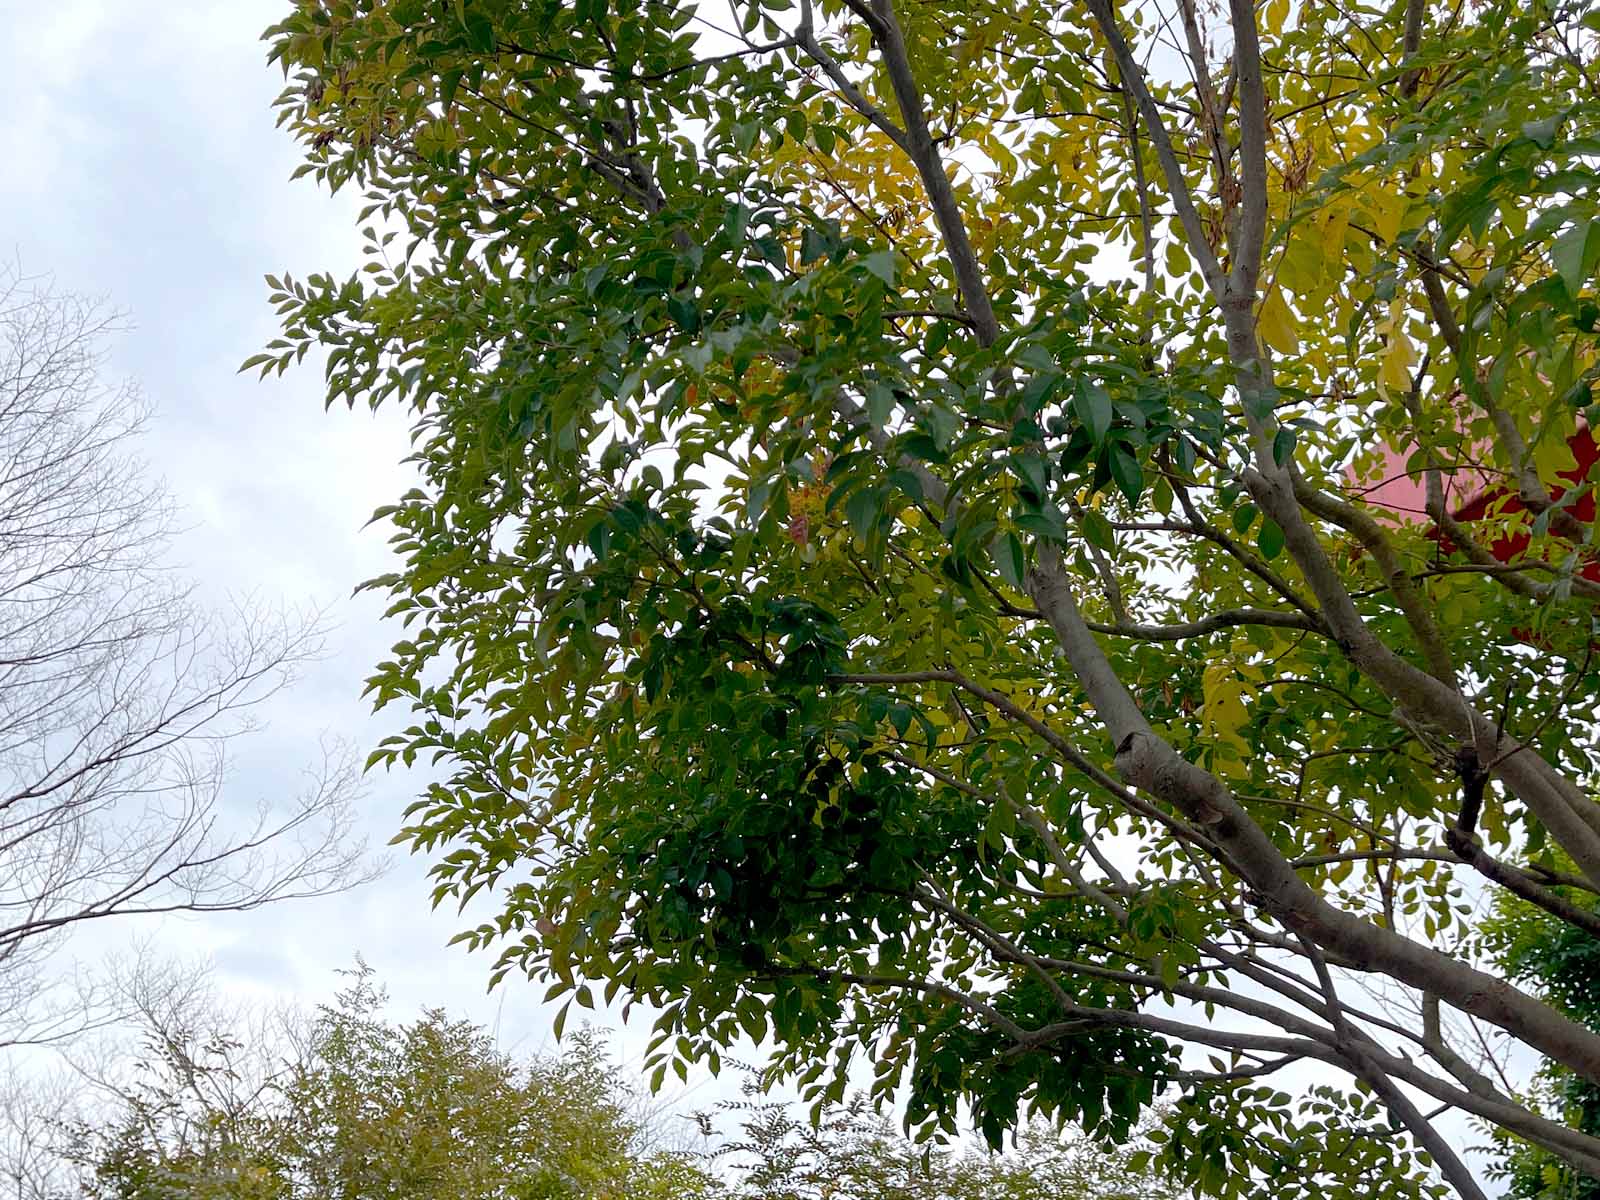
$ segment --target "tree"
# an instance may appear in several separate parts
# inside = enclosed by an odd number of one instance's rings
[[[1537,1111],[1473,1061],[1477,1026],[1600,1083],[1600,1034],[1508,979],[1472,938],[1472,899],[1501,890],[1590,933],[1595,918],[1561,889],[1600,890],[1595,741],[1594,479],[1572,480],[1571,438],[1596,420],[1596,16],[1582,3],[1251,5],[994,4],[979,0],[733,0],[726,17],[682,3],[302,0],[266,36],[290,77],[280,110],[318,181],[362,189],[370,262],[354,277],[269,278],[284,337],[245,365],[281,371],[315,345],[327,350],[328,400],[409,406],[422,484],[389,507],[400,569],[374,582],[407,632],[369,682],[376,703],[411,705],[417,717],[374,761],[441,760],[450,770],[413,808],[401,838],[435,858],[436,902],[494,889],[500,912],[464,938],[583,1004],[596,986],[660,1009],[657,1071],[717,1056],[743,1030],[818,1095],[841,1095],[851,1061],[871,1061],[882,1101],[906,1089],[912,1121],[952,1128],[962,1105],[996,1142],[1032,1112],[1122,1137],[1166,1086],[1184,1094],[1162,1162],[1211,1193],[1366,1195],[1376,1170],[1391,1193],[1484,1193],[1440,1120],[1463,1112],[1598,1175],[1600,1140]],[[1410,522],[1363,499],[1362,485],[1395,452],[1424,481],[1428,519]],[[1458,517],[1461,487],[1486,473],[1518,500],[1474,525]],[[1295,1062],[1319,1063],[1347,1082],[1294,1099],[1262,1082]],[[1327,1120],[1340,1138],[1297,1139],[1299,1119]]]
[[[739,1127],[723,1139],[711,1114],[699,1114],[708,1144],[701,1153],[664,1149],[649,1119],[635,1117],[640,1091],[609,1058],[603,1038],[589,1028],[575,1033],[561,1052],[516,1059],[498,1050],[487,1030],[431,1009],[404,1025],[388,1020],[370,968],[361,967],[347,987],[308,1024],[291,1014],[251,1022],[193,989],[145,1010],[143,1046],[100,1079],[114,1103],[65,1129],[53,1149],[77,1166],[82,1183],[22,1192],[29,1199],[78,1193],[102,1200],[233,1200],[405,1196],[472,1200],[592,1197],[613,1200],[798,1200],[815,1196],[891,1200],[1169,1200],[1175,1189],[1138,1169],[1130,1150],[1109,1151],[1038,1125],[1026,1130],[1012,1154],[952,1153],[917,1145],[869,1110],[862,1095],[826,1110],[817,1124],[795,1117],[790,1103],[765,1099],[753,1075],[744,1100],[719,1106]]]
[[[723,1105],[725,1111],[741,1116],[739,1131],[713,1153],[728,1180],[730,1200],[1176,1200],[1181,1191],[1169,1181],[1140,1168],[1136,1149],[1099,1147],[1083,1138],[1064,1139],[1055,1128],[1035,1123],[1021,1131],[1014,1150],[1001,1156],[970,1148],[960,1153],[915,1143],[870,1109],[865,1096],[857,1095],[822,1112],[817,1123],[795,1117],[787,1103],[759,1099],[759,1089],[751,1087],[744,1101]]]
[[[77,1195],[95,1200],[151,1200],[180,1196],[203,1200],[279,1200],[286,1195],[276,1140],[279,1120],[266,1101],[289,1078],[294,1060],[285,1050],[306,1044],[307,1028],[291,1013],[252,1014],[219,1006],[198,976],[188,986],[140,1005],[132,1031],[138,1043],[116,1038],[112,1055],[81,1061],[76,1047],[69,1065],[79,1096],[53,1114],[43,1135],[33,1140],[35,1170],[29,1178],[17,1178],[19,1200],[49,1200]]]
[[[115,1100],[109,1112],[89,1112],[68,1130],[58,1149],[79,1171],[81,1191],[58,1190],[105,1200],[297,1200],[374,1200],[385,1197],[508,1200],[693,1200],[710,1182],[685,1156],[648,1148],[644,1130],[628,1111],[632,1096],[598,1037],[584,1030],[561,1054],[516,1060],[498,1049],[488,1031],[434,1009],[403,1025],[384,1016],[384,995],[364,966],[332,1004],[321,1007],[309,1025],[293,1020],[244,1025],[193,996],[148,1014],[143,1050],[106,1082]]]
[[[110,386],[100,379],[105,340],[116,324],[100,307],[0,266],[0,692],[0,1045],[58,1042],[115,1016],[129,980],[62,971],[53,957],[73,930],[91,921],[142,913],[229,911],[339,890],[365,878],[364,850],[349,834],[358,778],[348,751],[326,746],[303,795],[251,809],[223,796],[227,748],[251,726],[252,713],[319,649],[316,622],[243,608],[208,614],[162,561],[171,526],[170,503],[134,454],[149,409],[132,385]]]
[[[1600,940],[1583,928],[1566,923],[1522,899],[1501,894],[1496,899],[1496,910],[1484,928],[1484,942],[1498,964],[1511,978],[1528,983],[1564,1011],[1591,1028],[1600,1028]],[[1507,1181],[1507,1196],[1532,1200],[1597,1200],[1600,1196],[1600,1178],[1576,1172],[1558,1156],[1500,1133],[1497,1138],[1503,1159],[1493,1167],[1492,1176]],[[1543,1110],[1588,1133],[1600,1132],[1600,1087],[1560,1064],[1546,1064],[1528,1090]],[[1577,888],[1565,892],[1569,901],[1592,912],[1594,899]]]
[[[363,977],[324,1017],[311,1062],[289,1087],[286,1158],[300,1196],[337,1198],[511,1196],[534,1198],[645,1196],[648,1165],[631,1154],[638,1131],[624,1106],[625,1094],[599,1040],[580,1036],[563,1055],[517,1064],[497,1050],[486,1031],[433,1009],[405,1028],[384,1022],[375,1012],[382,998]]]

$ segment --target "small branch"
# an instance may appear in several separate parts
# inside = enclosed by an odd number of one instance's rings
[[[844,71],[840,64],[819,44],[814,35],[812,0],[802,0],[800,25],[791,40],[817,64],[850,106],[888,137],[896,145],[905,150],[907,144],[907,134],[893,120],[866,97]]]
[[[881,315],[887,319],[921,318],[950,320],[961,324],[971,329],[976,329],[976,322],[972,316],[965,312],[926,308],[886,309]]]
[[[1430,312],[1443,340],[1456,361],[1458,378],[1470,399],[1489,417],[1496,431],[1499,443],[1510,461],[1517,482],[1519,498],[1527,509],[1537,515],[1548,514],[1549,527],[1561,536],[1582,544],[1586,535],[1584,528],[1565,508],[1555,505],[1538,473],[1514,416],[1498,405],[1478,376],[1476,363],[1466,356],[1467,344],[1440,278],[1439,268],[1430,247],[1418,245],[1417,258],[1422,267],[1422,280]]]
[[[1173,472],[1168,472],[1167,477],[1190,523],[1189,530],[1221,547],[1292,605],[1301,611],[1318,632],[1327,633],[1327,626],[1317,608],[1263,560],[1220,529],[1203,519],[1196,508],[1185,484]]]
[[[1090,560],[1099,576],[1104,594],[1118,626],[1127,626],[1131,624],[1120,584],[1116,577],[1115,572],[1103,549],[1085,536],[1083,544],[1087,547]],[[1084,520],[1084,509],[1073,499],[1070,504],[1071,513],[1080,521]]]
[[[1207,239],[1204,223],[1195,205],[1192,193],[1157,104],[1151,94],[1142,69],[1118,26],[1114,10],[1108,0],[1086,0],[1086,4],[1117,64],[1124,88],[1132,89],[1134,100],[1149,135],[1189,247],[1214,298],[1220,302],[1228,296],[1228,282]]]
[[[1164,825],[1183,841],[1204,847],[1207,853],[1218,857],[1227,865],[1226,856],[1198,829],[1183,820],[1147,802],[1083,754],[1042,721],[1000,693],[975,682],[953,669],[891,673],[846,673],[830,676],[830,682],[836,684],[888,685],[936,682],[950,684],[961,688],[1038,735],[1064,763],[1077,769],[1114,796],[1131,811]]]
[[[939,150],[929,131],[922,96],[911,69],[909,53],[891,0],[872,0],[870,11],[877,23],[873,29],[905,127],[904,140],[900,143],[918,171],[939,228],[965,310],[971,315],[974,329],[982,346],[992,345],[999,337],[999,327],[983,277],[983,271],[974,252]],[[867,13],[866,6],[855,3],[852,10]]]
[[[1473,1068],[1447,1044],[1443,1035],[1440,1016],[1440,998],[1432,993],[1425,993],[1421,1002],[1424,1022],[1423,1045],[1432,1057],[1463,1085],[1476,1094],[1493,1097],[1498,1094],[1492,1082]]]
[[[1233,38],[1233,63],[1238,92],[1241,172],[1241,195],[1237,238],[1234,247],[1230,282],[1231,300],[1254,302],[1265,237],[1269,199],[1269,176],[1266,152],[1268,105],[1261,69],[1260,50],[1254,3],[1249,0],[1229,0]]]
[[[1355,506],[1318,489],[1296,474],[1294,481],[1295,499],[1312,513],[1334,523],[1354,535],[1373,556],[1417,641],[1430,675],[1454,690],[1459,690],[1453,663],[1446,643],[1430,608],[1413,583],[1410,573],[1400,561],[1388,536],[1371,516]]]
[[[1244,626],[1258,626],[1321,633],[1321,628],[1298,614],[1273,610],[1249,608],[1222,611],[1191,622],[1170,625],[1127,622],[1108,624],[1085,621],[1089,628],[1098,633],[1156,642],[1176,641],[1205,636],[1220,630]]]
[[[1155,275],[1153,214],[1138,131],[1138,118],[1132,100],[1125,88],[1122,97],[1132,165],[1139,206],[1139,219],[1145,291],[1148,304],[1153,298],[1156,290]],[[1147,314],[1145,338],[1149,335]]]
[[[1052,861],[1078,892],[1101,906],[1120,923],[1126,923],[1127,915],[1125,907],[1088,880],[1066,854],[1044,817],[1031,805],[992,795],[932,765],[917,762],[897,752],[890,752],[886,757],[908,768],[922,773],[991,806],[1004,805],[1011,807],[1039,837]]]
[[[1586,643],[1584,656],[1577,670],[1573,672],[1570,680],[1564,687],[1560,696],[1529,733],[1508,749],[1501,752],[1484,767],[1485,775],[1491,772],[1513,754],[1533,750],[1533,744],[1544,730],[1564,709],[1578,686],[1586,676],[1596,648],[1596,640],[1591,637]]]
[[[1366,1054],[1363,1047],[1354,1049],[1351,1056],[1357,1069],[1355,1073],[1373,1087],[1390,1111],[1412,1134],[1464,1200],[1488,1200],[1473,1174],[1451,1144],[1437,1128],[1395,1084],[1388,1074]]]
[[[1222,109],[1219,105],[1209,66],[1207,48],[1200,28],[1194,0],[1179,0],[1179,12],[1184,31],[1191,71],[1200,105],[1199,122],[1210,148],[1220,188],[1225,193],[1230,191],[1233,179],[1230,153],[1222,123]]]

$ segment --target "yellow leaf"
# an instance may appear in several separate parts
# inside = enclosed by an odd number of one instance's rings
[[[1310,292],[1322,282],[1324,255],[1321,221],[1308,221],[1300,226],[1295,237],[1288,243],[1278,264],[1276,278],[1280,287],[1299,295]]]
[[[1416,358],[1415,349],[1407,336],[1397,327],[1389,332],[1388,343],[1381,361],[1377,379],[1378,390],[1385,400],[1389,399],[1391,395],[1406,392],[1411,386],[1411,368]]]
[[[1231,663],[1225,660],[1214,663],[1205,670],[1202,677],[1203,704],[1200,713],[1203,726],[1214,742],[1213,765],[1224,774],[1238,775],[1249,752],[1249,746],[1241,732],[1249,720],[1249,713],[1243,701],[1245,685],[1239,679]]]
[[[1282,354],[1293,355],[1299,352],[1299,343],[1295,328],[1295,320],[1282,295],[1281,289],[1274,287],[1262,303],[1257,315],[1257,327],[1261,338],[1268,346]]]
[[[1328,210],[1322,246],[1324,257],[1324,275],[1336,281],[1342,276],[1346,242],[1351,215],[1351,209],[1344,204]]]
[[[1408,197],[1403,194],[1385,190],[1368,196],[1368,206],[1371,210],[1375,228],[1384,242],[1392,244],[1400,231],[1409,203]],[[1379,188],[1386,186],[1380,181]]]
[[[1065,179],[1073,178],[1077,173],[1077,165],[1074,161],[1075,148],[1069,138],[1061,137],[1054,140],[1050,146],[1051,159],[1059,176]]]
[[[1559,486],[1558,475],[1577,471],[1578,464],[1565,436],[1555,430],[1547,430],[1531,448],[1531,457],[1539,477],[1547,486],[1553,484]]]
[[[1191,269],[1189,257],[1185,248],[1178,238],[1170,237],[1166,240],[1165,255],[1165,260],[1168,273],[1173,276],[1179,277],[1188,275]]]

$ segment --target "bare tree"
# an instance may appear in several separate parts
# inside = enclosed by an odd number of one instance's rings
[[[236,910],[344,889],[371,874],[364,847],[350,836],[360,765],[345,747],[322,745],[298,796],[242,808],[223,797],[229,746],[252,727],[252,715],[321,649],[317,619],[240,607],[209,613],[162,562],[172,531],[172,506],[133,451],[150,411],[132,384],[108,385],[102,380],[103,342],[116,323],[100,306],[0,267],[0,1046],[57,1042],[115,1015],[122,990],[57,969],[56,950],[74,927],[112,916]]]
[[[50,1070],[19,1069],[14,1062],[0,1063],[0,1195],[7,1200],[57,1200],[84,1195],[83,1184],[93,1173],[95,1151],[104,1152],[120,1132],[150,1137],[180,1159],[212,1156],[262,1115],[265,1096],[289,1077],[309,1052],[309,1014],[291,1005],[256,1006],[234,1002],[218,993],[209,966],[142,953],[109,974],[124,1018],[117,1026],[75,1039],[52,1058]]]

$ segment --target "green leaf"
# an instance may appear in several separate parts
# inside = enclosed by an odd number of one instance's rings
[[[828,254],[830,249],[830,240],[819,230],[809,227],[803,231],[801,238],[800,261],[804,266],[814,263]]]
[[[1257,547],[1266,559],[1275,559],[1284,548],[1284,534],[1280,527],[1269,518],[1263,520],[1256,539]]]
[[[467,27],[469,42],[473,49],[484,54],[494,52],[496,45],[495,27],[489,17],[481,13],[476,12],[468,18]]]
[[[1022,544],[1013,532],[1007,531],[991,544],[991,554],[1003,579],[1014,588],[1021,590],[1024,586],[1026,564]]]
[[[875,487],[860,488],[850,495],[845,503],[845,512],[848,522],[858,537],[864,541],[868,539],[875,530],[881,509],[882,499],[880,491]]]
[[[896,266],[894,251],[885,249],[868,254],[862,261],[867,271],[882,281],[888,287],[894,286]]]
[[[1552,262],[1569,294],[1575,298],[1593,275],[1597,263],[1600,259],[1600,222],[1585,219],[1573,223],[1554,241],[1550,251]]]
[[[1119,489],[1126,498],[1131,506],[1136,506],[1142,492],[1144,484],[1142,469],[1139,463],[1122,442],[1113,442],[1109,449],[1109,463],[1111,474]]]
[[[895,402],[895,397],[892,389],[880,382],[875,381],[867,387],[867,405],[868,419],[874,428],[881,429],[886,425],[893,410]]]
[[[1296,436],[1295,431],[1287,427],[1281,427],[1275,432],[1272,450],[1275,464],[1279,466],[1285,466],[1292,458],[1296,443]]]
[[[1532,140],[1542,149],[1550,149],[1560,125],[1561,117],[1558,115],[1524,123],[1522,127],[1522,135]]]
[[[1027,511],[1017,514],[1016,523],[1021,530],[1052,541],[1064,541],[1066,529],[1064,518],[1060,512],[1052,506],[1047,506],[1037,511]]]
[[[1021,480],[1037,499],[1042,501],[1048,494],[1050,467],[1048,462],[1038,454],[1032,453],[1012,455],[1011,466]]]
[[[916,503],[920,503],[925,499],[923,486],[920,478],[913,472],[903,469],[898,469],[890,473],[887,482],[888,486],[900,491]]]
[[[1078,419],[1088,431],[1095,447],[1102,445],[1110,428],[1113,414],[1113,406],[1110,396],[1101,385],[1085,378],[1079,378],[1074,392],[1073,406]]]
[[[761,480],[751,485],[747,506],[747,518],[752,524],[759,523],[766,510],[772,491],[772,484],[770,480]]]
[[[1086,508],[1083,513],[1082,522],[1086,538],[1090,543],[1103,550],[1115,551],[1115,534],[1110,524],[1105,517],[1096,510]]]

